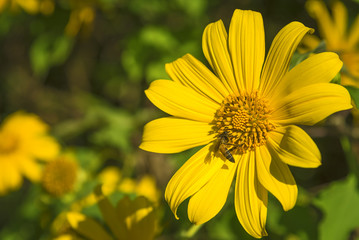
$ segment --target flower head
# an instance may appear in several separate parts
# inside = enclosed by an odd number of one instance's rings
[[[5,194],[10,190],[16,189],[20,187],[22,183],[22,177],[23,175],[32,181],[36,182],[41,179],[41,168],[39,164],[37,164],[37,159],[47,161],[51,160],[59,153],[59,146],[55,139],[49,136],[48,135],[48,126],[35,115],[21,112],[17,112],[7,117],[4,121],[0,129],[0,195]]]
[[[326,49],[329,51],[333,51],[338,53],[340,58],[343,62],[344,66],[341,72],[342,81],[342,85],[350,85],[359,87],[359,13],[349,28],[348,27],[348,13],[344,4],[339,1],[334,1],[331,8],[332,16],[330,14],[323,1],[319,0],[308,0],[306,6],[309,14],[317,21],[320,35],[326,44]],[[313,46],[308,48],[314,48],[319,44],[320,40],[312,36],[304,39],[302,43],[306,46]]]
[[[165,196],[175,216],[178,206],[189,197],[188,214],[190,221],[200,224],[212,219],[223,207],[235,175],[235,209],[239,220],[247,232],[253,236],[259,238],[267,234],[265,228],[267,209],[267,196],[269,190],[281,203],[285,211],[294,207],[297,197],[297,185],[287,165],[309,168],[316,167],[321,164],[320,152],[311,138],[295,124],[312,125],[335,112],[352,108],[349,94],[342,86],[330,83],[331,79],[337,74],[343,65],[335,53],[323,53],[312,56],[289,71],[289,64],[294,51],[305,34],[312,31],[299,22],[293,22],[284,27],[275,37],[265,60],[265,45],[263,21],[259,12],[236,10],[232,16],[228,35],[221,20],[208,25],[204,31],[202,44],[204,55],[212,68],[212,72],[190,54],[166,65],[166,70],[172,80],[155,80],[145,92],[150,100],[159,108],[172,116],[154,120],[145,126],[141,148],[148,151],[163,153],[174,153],[198,146],[205,145],[183,165],[174,175],[167,186]]]
[[[19,12],[20,8],[27,12],[29,14],[34,14],[41,13],[45,15],[49,15],[53,13],[55,5],[53,0],[0,0],[0,13],[4,10],[7,5],[9,5],[11,11],[15,12]]]
[[[63,154],[53,160],[47,163],[43,171],[42,180],[42,184],[45,190],[52,195],[56,197],[59,197],[63,195],[72,191],[74,187],[77,177],[77,171],[78,169],[75,158],[69,154]]]

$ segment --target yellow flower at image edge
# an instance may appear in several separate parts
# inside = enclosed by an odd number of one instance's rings
[[[342,86],[330,83],[331,79],[337,74],[343,65],[335,53],[320,53],[307,59],[289,71],[290,60],[297,46],[305,34],[312,31],[299,22],[293,22],[285,26],[275,37],[265,60],[265,42],[263,22],[261,14],[256,12],[237,10],[233,14],[228,35],[221,20],[207,26],[203,34],[203,52],[215,74],[190,54],[166,65],[166,70],[172,80],[158,80],[153,82],[145,92],[148,98],[159,108],[172,116],[157,119],[147,124],[144,129],[143,140],[140,146],[144,150],[161,153],[175,153],[198,146],[205,145],[183,165],[173,176],[167,186],[165,196],[175,216],[178,206],[186,199],[190,197],[188,205],[188,217],[194,224],[201,224],[213,218],[223,207],[233,180],[236,174],[234,203],[238,219],[248,233],[257,238],[267,235],[265,228],[267,212],[267,198],[269,190],[281,203],[284,210],[289,210],[295,205],[297,197],[297,187],[288,165],[307,168],[318,167],[321,163],[320,152],[311,138],[300,128],[294,125],[313,125],[335,112],[352,108],[349,93]]]
[[[310,15],[317,21],[320,35],[325,42],[326,48],[329,51],[337,52],[340,58],[343,62],[344,66],[341,72],[341,84],[346,86],[349,85],[359,87],[359,13],[355,18],[352,24],[349,27],[348,20],[348,11],[344,4],[340,1],[333,1],[331,8],[332,16],[329,12],[325,4],[322,0],[310,0],[306,2],[306,7]],[[303,45],[309,49],[317,47],[321,40],[314,36],[309,36],[303,39]]]
[[[48,126],[37,116],[33,114],[29,114],[22,112],[16,112],[5,119],[0,129],[0,195],[6,194],[8,191],[16,189],[20,187],[22,183],[22,176],[26,177],[30,180],[34,182],[40,181],[41,175],[41,168],[36,159],[47,161],[51,160],[58,154],[59,146],[53,137],[48,136]]]

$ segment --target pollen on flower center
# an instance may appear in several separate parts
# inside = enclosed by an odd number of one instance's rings
[[[257,147],[266,143],[267,137],[267,133],[275,128],[275,125],[271,123],[268,119],[271,112],[267,105],[267,101],[259,95],[257,91],[250,93],[242,92],[238,95],[230,95],[224,99],[221,106],[217,111],[214,118],[214,130],[217,134],[218,137],[225,135],[227,139],[225,147],[240,154],[247,152],[249,150],[253,150]]]

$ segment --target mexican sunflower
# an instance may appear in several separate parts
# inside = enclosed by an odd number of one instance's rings
[[[155,80],[145,92],[152,103],[171,116],[154,120],[145,125],[141,148],[148,151],[163,153],[174,153],[198,146],[205,145],[196,153],[176,172],[167,185],[165,197],[176,218],[177,207],[189,196],[188,213],[189,220],[196,224],[202,224],[214,217],[223,207],[235,175],[235,211],[240,222],[249,234],[257,238],[267,235],[265,228],[268,190],[280,201],[285,211],[294,207],[297,197],[297,187],[288,165],[307,168],[318,167],[321,163],[321,155],[315,143],[297,124],[312,125],[335,112],[352,108],[349,95],[345,88],[329,82],[343,66],[336,53],[321,53],[308,58],[289,71],[289,64],[294,51],[304,35],[313,30],[296,21],[285,26],[275,37],[265,60],[265,42],[263,22],[261,14],[257,12],[236,10],[231,20],[228,35],[221,20],[210,24],[204,30],[202,43],[204,54],[213,72],[190,54],[166,65],[167,72],[172,80]]]
[[[334,1],[331,7],[332,16],[329,12],[324,2],[320,0],[311,0],[306,2],[306,7],[310,15],[317,21],[320,35],[323,40],[325,40],[326,50],[337,52],[344,64],[344,66],[341,72],[341,81],[342,85],[349,85],[359,87],[359,13],[355,18],[352,24],[348,24],[348,13],[347,9],[343,3],[339,1]],[[309,35],[303,39],[303,44],[306,48],[311,49],[317,47],[321,41],[317,36]]]
[[[5,119],[0,127],[0,196],[6,194],[10,191],[20,188],[22,184],[24,176],[33,182],[38,182],[41,180],[42,170],[42,165],[36,160],[41,160],[47,162],[52,160],[58,155],[59,149],[59,145],[55,139],[49,135],[49,126],[42,121],[38,116],[20,111],[10,115]]]

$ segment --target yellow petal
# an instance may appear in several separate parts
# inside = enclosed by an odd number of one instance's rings
[[[19,170],[16,165],[17,163],[6,160],[0,159],[0,170],[0,195],[4,195],[5,194],[9,191],[19,189],[22,184],[22,177]],[[8,160],[13,160],[11,159],[10,159]]]
[[[221,20],[210,24],[205,28],[202,39],[202,46],[204,54],[207,60],[216,74],[221,80],[229,93],[239,94],[239,89],[237,85],[239,82],[235,80],[231,59],[229,54],[227,37],[227,33],[223,23]]]
[[[226,201],[228,193],[232,183],[234,175],[236,171],[237,164],[227,161],[212,177],[206,185],[205,185],[197,192],[191,197],[188,206],[188,216],[190,221],[196,224],[202,224],[208,221],[214,217],[222,208]],[[236,162],[240,161],[239,156],[235,156]]]
[[[24,150],[28,152],[32,155],[32,156],[41,160],[43,160],[47,161],[52,160],[59,154],[60,148],[59,144],[57,142],[53,137],[47,136],[38,136],[24,141],[24,146],[21,147],[27,150]]]
[[[272,157],[272,158],[279,159],[284,163],[297,167],[308,168],[315,168],[321,165],[321,156],[318,148],[314,142],[308,134],[300,128],[294,125],[289,126],[275,129],[275,131],[271,131],[268,136],[267,143],[268,148]]]
[[[351,49],[355,48],[355,47],[359,42],[359,14],[358,14],[352,24],[350,28],[348,36],[347,49],[351,50]]]
[[[24,157],[21,161],[20,160],[19,167],[24,176],[25,176],[30,180],[34,182],[39,182],[41,178],[42,174],[41,168],[40,167],[38,163],[32,159]]]
[[[266,146],[256,147],[256,159],[257,175],[260,183],[280,201],[282,205],[284,210],[287,211],[293,208],[296,202],[298,192],[296,183],[287,165],[281,161],[275,156],[271,156]]]
[[[276,88],[276,91],[273,92],[272,99],[281,99],[287,95],[292,92],[308,85],[319,83],[329,83],[336,75],[340,70],[343,64],[340,60],[337,54],[330,52],[325,52],[323,53],[316,54],[308,58],[293,68],[285,75]]]
[[[261,91],[266,95],[264,96],[271,95],[271,92],[276,90],[276,87],[288,70],[291,59],[293,54],[304,35],[308,32],[313,32],[310,28],[305,27],[302,23],[296,22],[291,22],[279,31],[272,43],[262,71],[260,86]]]
[[[343,44],[342,40],[346,37],[347,21],[348,16],[347,15],[347,10],[344,4],[340,1],[334,1],[332,5],[332,11],[333,15],[334,25],[339,35],[338,37],[339,37],[341,41],[340,43]]]
[[[198,146],[204,145],[208,143],[213,140],[213,134],[209,134],[214,131],[211,124],[195,121],[171,117],[167,117],[154,120],[145,125],[144,130],[142,142],[140,148],[147,151],[162,153],[174,153],[179,152]]]
[[[220,106],[209,99],[199,94],[190,88],[186,87],[179,83],[174,82],[169,80],[157,80],[152,82],[148,90],[144,91],[152,103],[165,112],[169,114],[174,116],[179,117],[190,119],[198,121],[210,123],[213,119],[214,115],[216,111]]]
[[[8,116],[5,120],[3,124],[2,129],[8,131],[20,133],[21,136],[31,137],[36,136],[43,134],[48,131],[48,127],[39,117],[34,114],[31,114],[20,111],[18,111]]]
[[[79,233],[89,239],[94,240],[99,240],[97,239],[106,240],[112,240],[111,236],[104,230],[104,228],[95,221],[93,219],[89,218],[82,214],[77,212],[69,212],[67,215],[67,219],[72,228],[76,230]]]
[[[254,150],[249,152],[245,154],[245,155],[238,164],[237,177],[235,187],[235,208],[237,216],[244,229],[252,236],[256,238],[260,238],[267,235],[265,228],[266,219],[267,213],[267,206],[268,194],[266,189],[260,183],[257,178],[258,173],[256,171],[256,162]]]
[[[121,222],[127,223],[126,224],[128,232],[126,234],[122,239],[141,240],[150,240],[154,239],[156,224],[156,213],[152,205],[146,198],[141,196],[131,201],[129,197],[126,196],[119,201],[117,205],[117,212],[119,216]]]
[[[340,46],[340,36],[338,30],[335,25],[330,15],[329,14],[328,10],[323,1],[319,0],[311,0],[306,2],[306,7],[308,12],[313,18],[317,20],[320,36],[321,34],[322,38],[326,40],[326,46],[328,50],[334,50],[339,48]]]
[[[186,55],[169,64],[166,64],[166,70],[171,79],[175,81],[179,82],[185,86],[191,88],[200,94],[220,104],[224,98],[228,96],[229,94],[228,90],[224,86],[220,79],[216,76],[203,64],[191,55],[187,53]]]
[[[167,185],[165,192],[165,198],[169,205],[176,218],[179,219],[176,213],[179,205],[186,199],[194,194],[205,185],[222,166],[224,162],[223,158],[217,156],[213,156],[210,150],[213,144],[209,144],[200,150],[194,155],[176,172]]]
[[[265,51],[265,42],[263,20],[260,13],[252,11],[245,11],[237,9],[234,13],[230,24],[229,33],[229,47],[233,65],[233,69],[239,86],[245,89],[250,90],[257,89],[259,84],[260,75],[264,59]]]
[[[273,111],[272,117],[279,125],[288,125],[292,124],[299,125],[312,125],[322,120],[328,116],[336,112],[352,108],[350,95],[346,89],[340,85],[328,83],[318,83],[303,87],[293,92],[281,100],[274,112]]]

